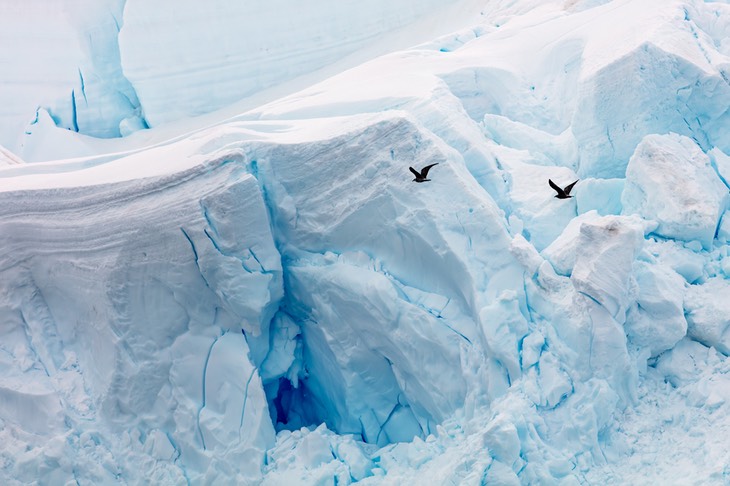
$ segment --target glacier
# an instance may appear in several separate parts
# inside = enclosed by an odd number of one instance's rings
[[[726,484],[730,479],[726,439],[730,429],[730,134],[730,3],[693,0],[426,2],[314,2],[306,7],[284,0],[263,8],[249,5],[77,0],[49,7],[40,2],[0,7],[1,54],[8,59],[0,133],[0,477],[5,484],[650,484],[661,483]],[[546,179],[563,185],[578,179],[573,199],[557,200]],[[413,184],[408,168],[434,164],[427,184]],[[26,61],[39,48],[45,63]],[[48,29],[34,36],[34,21]],[[59,21],[40,21],[44,11]]]

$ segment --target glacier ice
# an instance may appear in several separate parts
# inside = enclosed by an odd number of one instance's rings
[[[621,198],[624,214],[639,214],[643,217],[657,222],[658,226],[655,231],[658,235],[684,241],[698,241],[707,249],[711,248],[721,216],[727,208],[730,199],[727,188],[711,165],[709,157],[689,138],[675,135],[647,135],[637,147],[629,162],[626,172],[626,182]]]
[[[707,346],[711,346],[726,355],[730,355],[730,312],[728,308],[728,300],[717,296],[726,296],[730,290],[730,285],[726,277],[715,277],[709,279],[703,284],[689,286],[686,295],[686,312],[689,335],[697,341]]]
[[[688,324],[685,316],[684,299],[686,284],[683,278],[676,272],[666,265],[639,260],[634,265],[636,284],[638,288],[636,296],[636,303],[630,308],[627,316],[626,329],[628,335],[633,342],[640,346],[647,346],[652,356],[657,356],[662,352],[672,348],[678,341],[686,335]]]
[[[313,10],[282,0],[278,8],[230,7],[223,16],[196,2],[184,2],[173,11],[131,0],[90,5],[80,1],[56,9],[64,15],[46,33],[54,45],[44,72],[23,68],[3,76],[18,82],[2,115],[0,176],[0,477],[5,483],[312,484],[575,484],[692,481],[722,484],[730,475],[723,439],[730,430],[728,283],[730,276],[728,196],[728,5],[696,1],[491,2],[452,33],[370,61],[279,99],[261,90],[319,66],[333,71],[347,52],[374,53],[373,40],[408,24],[423,29],[439,17],[436,3],[390,2],[364,15],[362,5],[318,3]],[[41,7],[35,2],[27,10],[5,7],[0,24],[25,23]],[[555,200],[546,179],[567,183],[580,178],[571,200]],[[435,163],[430,184],[412,184],[407,167]],[[194,120],[184,118],[227,105],[250,94],[247,104]],[[36,39],[16,49],[1,47],[17,60],[45,41]],[[170,30],[166,15],[185,20],[188,29]],[[300,17],[315,19],[282,29],[280,22]],[[38,92],[22,83],[47,75]],[[327,8],[340,23],[325,22],[317,13]],[[478,2],[462,1],[453,6],[469,9]]]
[[[126,119],[139,118],[139,102],[132,86],[122,73],[119,57],[118,33],[122,23],[123,0],[108,0],[101,2],[74,1],[51,5],[35,0],[20,6],[2,5],[0,27],[3,38],[4,80],[7,84],[3,100],[5,104],[0,127],[0,143],[19,153],[24,152],[30,135],[37,130],[37,111],[43,110],[50,114],[54,126],[96,137],[119,137],[121,123]]]
[[[145,122],[153,126],[185,116],[199,115],[230,104],[262,89],[325,66],[366,45],[381,35],[403,26],[439,6],[440,2],[407,0],[396,2],[377,1],[366,4],[350,0],[345,2],[323,1],[305,5],[285,0],[260,6],[224,2],[202,3],[196,0],[152,4],[135,0],[125,0],[124,5],[124,22],[119,34],[119,46],[122,72],[133,85],[143,107]],[[188,26],[199,34],[190,36],[187,29],[179,26]]]
[[[205,471],[207,463],[248,460],[252,467],[240,469],[255,476],[274,435],[257,369],[251,361],[241,329],[256,334],[265,333],[283,294],[280,260],[271,235],[263,199],[254,178],[232,165],[202,166],[171,177],[148,178],[139,183],[127,182],[37,193],[43,204],[28,212],[35,199],[23,198],[4,204],[3,227],[3,321],[10,325],[3,341],[4,367],[8,381],[20,380],[27,372],[42,373],[30,393],[10,387],[19,409],[37,413],[31,423],[46,424],[40,436],[51,434],[65,422],[58,414],[61,406],[67,411],[66,420],[75,423],[68,439],[80,433],[100,434],[94,424],[103,420],[117,438],[128,430],[142,434],[138,448],[160,449],[160,437],[144,439],[147,431],[163,428],[175,450],[174,456]],[[101,441],[94,447],[117,457],[125,452],[118,438],[114,445]],[[230,446],[233,432],[245,427],[246,433],[235,448]],[[151,224],[153,238],[139,236]],[[49,256],[54,250],[67,255],[59,260]],[[27,331],[19,336],[12,323]],[[230,223],[249,220],[241,227]],[[132,468],[132,462],[114,468]],[[156,420],[164,415],[166,425]],[[48,396],[37,401],[33,395]]]

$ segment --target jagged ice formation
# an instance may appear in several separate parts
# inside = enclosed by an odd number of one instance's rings
[[[377,2],[370,14],[347,1],[333,14],[348,25],[331,26],[318,14],[334,4],[321,1],[311,11],[283,0],[277,10],[236,8],[217,16],[190,0],[172,14],[190,28],[172,31],[164,7],[130,0],[89,5],[78,0],[61,8],[64,18],[35,46],[61,39],[41,98],[26,82],[45,74],[31,69],[4,74],[19,85],[3,111],[0,168],[0,474],[5,484],[144,484],[350,484],[575,484],[689,481],[723,485],[730,477],[725,438],[730,429],[730,309],[729,124],[730,9],[727,3],[691,1],[490,2],[459,18],[460,30],[435,38],[426,27],[443,13],[430,2]],[[262,86],[304,74],[305,68],[333,66],[346,55],[405,25],[420,44],[372,60],[319,82],[273,101]],[[27,9],[3,7],[0,23],[27,22],[41,5],[32,2]],[[555,200],[546,179],[562,184],[581,178],[569,200]],[[429,184],[413,184],[407,168],[435,163]],[[275,30],[275,22],[311,13],[306,29]],[[247,97],[245,108],[186,119]],[[266,53],[264,33],[281,40],[281,51]],[[479,2],[454,2],[466,12]],[[333,42],[349,26],[347,43]]]

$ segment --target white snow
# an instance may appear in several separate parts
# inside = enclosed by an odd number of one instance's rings
[[[144,109],[145,120],[151,127],[186,116],[199,115],[217,109],[286,80],[317,70],[375,42],[379,37],[406,26],[443,7],[437,0],[404,0],[394,2],[375,0],[370,2],[321,0],[304,4],[282,0],[255,5],[222,1],[206,2],[192,0],[149,3],[137,0],[127,0],[124,5],[124,24],[119,34],[119,44],[122,70],[134,87]],[[474,12],[474,1],[461,1],[461,8]]]
[[[0,95],[0,474],[2,484],[598,484],[725,484],[730,478],[726,439],[730,422],[730,308],[729,123],[730,11],[726,3],[691,0],[561,0],[334,2],[248,4],[75,0],[60,6],[36,1],[0,6],[0,79],[7,88]],[[565,185],[578,180],[571,199],[558,200],[546,180]],[[435,163],[428,183],[414,184],[409,169]]]

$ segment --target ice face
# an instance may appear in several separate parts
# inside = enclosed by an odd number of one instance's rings
[[[124,5],[124,22],[119,35],[122,68],[126,77],[130,80],[144,107],[145,122],[153,126],[168,121],[209,112],[292,78],[328,65],[374,41],[379,36],[406,25],[438,6],[440,2],[407,0],[398,2],[379,0],[366,4],[351,0],[343,2],[323,0],[305,5],[285,0],[278,0],[258,7],[221,1],[203,4],[195,0],[150,4],[143,1],[127,0]],[[196,30],[198,35],[189,35],[189,30]]]
[[[690,138],[675,135],[648,135],[637,147],[629,163],[626,173],[626,183],[622,196],[623,214],[639,214],[645,218],[657,221],[659,226],[655,231],[658,235],[688,242],[697,240],[707,249],[711,248],[721,215],[725,212],[730,200],[727,188],[711,165],[710,160]]]
[[[182,460],[200,473],[216,478],[215,461],[244,461],[248,465],[240,470],[247,477],[258,477],[266,449],[273,444],[274,432],[258,372],[240,329],[253,335],[266,333],[283,294],[281,264],[269,228],[267,211],[254,178],[231,165],[196,168],[176,176],[36,193],[37,199],[8,192],[2,222],[3,276],[4,367],[13,410],[24,410],[34,417],[4,417],[14,422],[40,424],[39,437],[52,437],[58,433],[59,407],[65,408],[75,437],[81,434],[99,435],[99,424],[105,423],[117,441],[104,440],[91,448],[118,458],[125,453],[119,438],[135,431],[140,436],[133,443],[130,459],[152,447],[152,451],[168,450],[167,460]],[[27,389],[9,385],[30,375],[41,374]],[[132,474],[133,465],[114,460],[122,474]],[[144,437],[156,429],[165,432],[161,435]],[[241,227],[231,223],[249,221]]]
[[[122,133],[119,126],[124,120],[139,119],[141,112],[135,90],[122,73],[118,42],[118,33],[123,21],[124,0],[106,0],[101,2],[76,1],[53,5],[38,1],[31,1],[22,6],[4,5],[0,21],[6,87],[2,99],[5,106],[0,123],[0,143],[16,152],[23,152],[28,135],[39,128],[38,111],[43,110],[50,114],[54,124],[64,129],[97,137],[119,137]],[[31,150],[28,159],[35,160]]]
[[[273,25],[304,8],[282,1],[279,9],[228,10],[221,16],[190,1],[168,10],[130,0],[109,10],[77,4],[55,29],[90,52],[66,52],[48,69],[81,62],[87,104],[38,101],[20,151],[27,160],[70,157],[32,165],[4,150],[0,155],[0,436],[0,476],[5,482],[315,484],[321,483],[418,484],[635,483],[646,479],[646,461],[655,480],[720,482],[727,473],[724,442],[728,428],[728,311],[724,301],[730,269],[727,199],[727,5],[710,2],[499,2],[486,5],[458,31],[367,63],[271,103],[257,89],[312,66],[330,63],[361,42],[412,21],[435,4],[378,3],[387,18],[374,21],[349,2],[328,13],[344,21],[323,30],[330,36],[297,43],[299,32]],[[188,121],[178,119],[227,104],[251,91],[250,109]],[[103,141],[77,134],[84,131],[117,127],[125,139]],[[239,44],[249,39],[254,49],[279,39],[275,53],[245,56]],[[565,185],[580,178],[569,200],[556,199],[546,180]],[[414,185],[409,169],[436,163],[428,183]],[[61,96],[74,80],[48,75]],[[171,32],[166,15],[183,20],[188,28]],[[129,105],[114,105],[108,96],[128,92]],[[676,442],[691,444],[677,465]],[[320,29],[320,22],[298,22],[296,29]],[[122,33],[108,35],[115,18]],[[353,43],[340,42],[345,26]],[[87,29],[103,16],[98,32]]]

